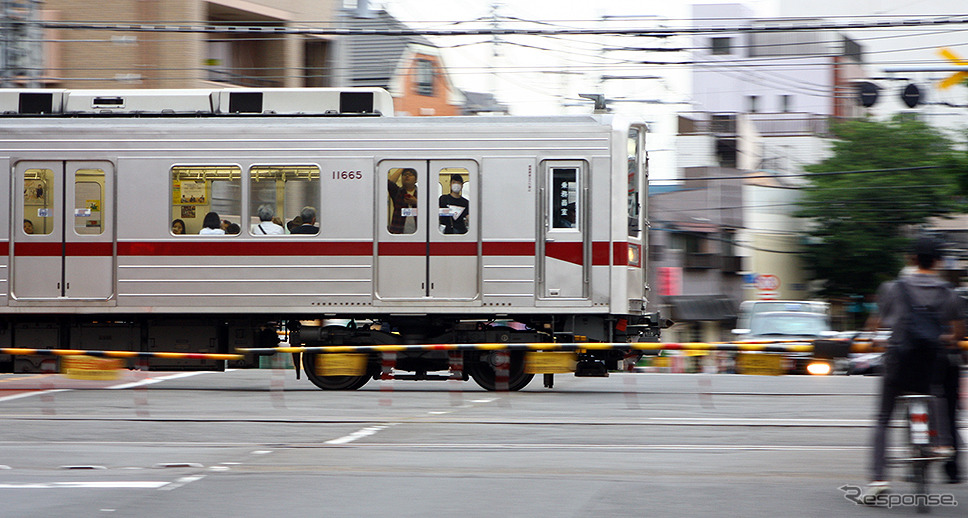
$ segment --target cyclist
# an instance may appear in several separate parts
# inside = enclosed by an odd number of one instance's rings
[[[871,465],[871,480],[866,494],[875,495],[890,489],[885,476],[887,427],[894,409],[896,397],[905,393],[914,393],[940,395],[942,355],[944,347],[954,345],[964,336],[965,328],[961,301],[948,284],[938,276],[935,267],[941,257],[942,242],[934,238],[923,236],[915,240],[910,259],[913,267],[908,274],[881,286],[877,293],[878,311],[867,324],[869,329],[890,328],[891,332],[884,358],[885,372],[883,378],[873,442]],[[937,338],[935,346],[914,345],[912,323],[916,307],[923,308],[918,317],[925,316],[934,320],[941,334]],[[933,405],[931,414],[935,417],[934,426],[940,433],[936,453],[940,456],[950,456],[952,438],[948,432],[946,412],[938,405]]]

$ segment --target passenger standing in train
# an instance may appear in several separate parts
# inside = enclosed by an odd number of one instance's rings
[[[225,231],[221,227],[221,221],[219,215],[214,212],[208,212],[203,219],[203,227],[198,234],[203,235],[224,235]]]
[[[24,219],[23,222],[23,226],[25,234],[33,234],[34,232],[33,225],[32,221],[28,219]]]
[[[462,196],[463,178],[460,174],[452,174],[450,178],[450,193],[439,196],[439,223],[444,234],[466,234],[468,229],[469,213],[469,201]]]
[[[315,208],[307,206],[302,209],[300,213],[302,224],[292,229],[291,234],[317,234],[319,230],[315,225],[316,221],[316,212]]]
[[[416,232],[417,203],[418,199],[417,188],[417,174],[415,170],[410,168],[392,170],[388,176],[388,195],[393,204],[390,222],[388,226],[388,231],[393,234],[411,234]],[[399,179],[402,185],[396,184]]]
[[[274,211],[267,203],[259,206],[257,213],[260,220],[260,224],[252,225],[249,232],[254,235],[281,235],[285,233],[281,225],[279,225],[273,222]]]
[[[171,232],[175,235],[185,235],[185,225],[183,220],[179,219],[175,219],[172,223]]]

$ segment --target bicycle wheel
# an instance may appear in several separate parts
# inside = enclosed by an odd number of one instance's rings
[[[927,459],[931,453],[928,448],[921,447],[914,450],[917,457],[912,463],[912,471],[917,511],[920,514],[928,513],[930,509],[927,502],[928,488],[928,468],[930,461]]]

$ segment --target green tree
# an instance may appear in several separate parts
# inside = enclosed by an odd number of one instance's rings
[[[950,140],[923,122],[907,116],[897,116],[888,122],[865,120],[844,122],[834,127],[833,155],[825,161],[807,167],[809,186],[805,189],[797,216],[809,219],[805,260],[814,271],[815,278],[823,281],[823,291],[826,296],[868,295],[874,293],[880,283],[895,276],[901,267],[910,230],[930,218],[964,210],[957,199],[963,156],[955,150]],[[915,170],[889,171],[893,169],[927,167]]]

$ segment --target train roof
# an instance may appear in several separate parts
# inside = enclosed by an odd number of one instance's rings
[[[314,115],[337,116],[393,116],[393,100],[388,92],[379,88],[269,88],[263,89],[242,88],[236,89],[69,90],[65,89],[0,89],[0,114],[6,116],[51,117],[108,116],[206,116],[229,115]]]

